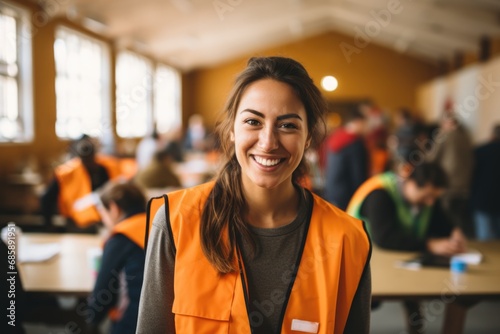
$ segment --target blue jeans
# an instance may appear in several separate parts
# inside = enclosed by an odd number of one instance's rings
[[[496,239],[500,239],[500,214],[491,214],[480,211],[474,211],[474,218],[476,237],[478,240],[483,241]]]

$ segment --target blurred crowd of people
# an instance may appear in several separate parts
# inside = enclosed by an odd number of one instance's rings
[[[160,134],[154,128],[151,134],[141,139],[136,145],[135,156],[122,158],[101,153],[98,139],[83,135],[78,139],[70,143],[67,161],[54,168],[53,176],[40,198],[40,206],[45,225],[45,231],[87,232],[96,233],[98,224],[102,219],[96,207],[99,201],[99,195],[108,183],[129,181],[146,193],[150,189],[177,189],[182,187],[180,176],[174,170],[173,166],[183,162],[186,154],[206,154],[213,147],[213,143],[200,115],[193,115],[183,136],[181,130],[173,130],[168,133]],[[56,214],[63,216],[66,221],[63,227],[54,225],[53,219]]]
[[[303,185],[322,195],[326,200],[346,211],[355,191],[372,176],[408,168],[413,169],[424,163],[434,163],[443,169],[446,179],[446,186],[439,198],[439,205],[449,220],[469,237],[481,240],[500,238],[500,209],[497,203],[500,193],[500,125],[494,127],[490,142],[474,148],[470,134],[453,112],[452,107],[447,105],[439,123],[427,124],[408,109],[400,108],[391,117],[377,107],[363,105],[346,111],[340,115],[341,123],[330,125],[323,144],[316,150],[310,149],[306,155],[310,168],[310,178],[304,181]],[[182,183],[172,166],[183,161],[186,152],[203,152],[216,151],[213,136],[206,128],[200,115],[192,115],[183,136],[179,130],[160,135],[155,131],[137,143],[135,159],[118,159],[98,153],[99,145],[95,138],[84,136],[72,143],[69,150],[73,158],[54,169],[54,176],[41,198],[41,209],[47,227],[51,227],[53,214],[58,213],[68,218],[69,224],[78,230],[95,229],[94,223],[100,219],[92,204],[92,194],[109,182],[118,178],[131,180],[142,189],[172,189],[182,187]],[[132,161],[133,167],[125,163]]]
[[[453,110],[452,105],[447,105],[439,124],[426,124],[408,109],[399,109],[394,116],[392,128],[389,119],[378,108],[367,106],[351,109],[344,114],[341,126],[331,130],[319,152],[324,187],[317,189],[328,201],[345,210],[351,215],[364,221],[373,243],[380,248],[403,251],[418,251],[433,257],[449,257],[467,251],[467,240],[474,238],[481,240],[500,238],[499,202],[500,194],[500,125],[495,125],[490,142],[475,148],[470,135]],[[421,334],[426,329],[419,303],[407,299],[404,303],[408,332]]]
[[[462,230],[467,237],[482,240],[500,238],[500,229],[498,199],[500,195],[500,124],[493,127],[490,142],[475,147],[468,130],[454,113],[451,105],[447,105],[438,123],[426,123],[408,109],[400,108],[391,118],[375,106],[362,106],[349,110],[342,115],[343,123],[339,126],[330,130],[324,144],[319,150],[320,172],[324,183],[316,182],[317,190],[330,202],[341,208],[346,210],[356,190],[371,177],[385,172],[396,171],[406,168],[412,170],[423,164],[433,163],[443,170],[446,183],[442,193],[437,200],[447,219]]]

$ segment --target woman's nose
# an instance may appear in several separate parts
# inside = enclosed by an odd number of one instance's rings
[[[278,148],[279,146],[278,136],[275,129],[272,127],[266,127],[261,130],[259,134],[259,141],[258,145],[263,151],[268,152],[269,152]]]

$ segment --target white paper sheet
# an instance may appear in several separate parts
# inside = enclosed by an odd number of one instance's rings
[[[57,255],[61,250],[60,244],[56,243],[46,243],[42,244],[35,244],[25,245],[19,248],[18,261],[21,262],[41,262],[46,261]]]
[[[482,259],[482,254],[477,250],[473,249],[469,249],[467,252],[459,254],[453,256],[452,259],[459,259],[470,265],[476,265],[481,263]]]

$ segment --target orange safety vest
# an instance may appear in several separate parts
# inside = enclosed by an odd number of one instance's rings
[[[121,158],[117,160],[120,166],[121,176],[128,180],[132,179],[137,173],[138,171],[138,166],[137,162],[135,158]]]
[[[120,222],[113,227],[110,237],[116,234],[122,234],[143,249],[144,249],[145,245],[145,233],[146,217],[146,213],[144,212],[132,216]]]
[[[58,201],[59,211],[63,216],[71,218],[80,227],[87,227],[101,220],[100,216],[96,208],[92,205],[80,210],[76,209],[74,205],[76,201],[92,193],[91,179],[83,164],[79,158],[75,158],[59,166],[55,170],[55,176],[59,185],[59,194]],[[110,180],[120,176],[120,168],[115,158],[100,155],[96,155],[95,159],[97,163],[102,166],[107,170]]]
[[[292,326],[320,324],[313,333],[342,333],[346,323],[354,296],[357,290],[361,276],[371,254],[371,247],[369,239],[361,221],[350,216],[313,194],[314,198],[312,215],[296,278],[291,290],[282,324],[282,333],[291,333]],[[220,275],[204,255],[201,248],[199,225],[205,202],[215,183],[210,182],[196,187],[177,191],[151,201],[149,217],[153,217],[157,210],[165,202],[176,251],[174,277],[174,299],[172,311],[175,315],[176,333],[250,333],[250,326],[243,287],[244,278],[237,272]]]

